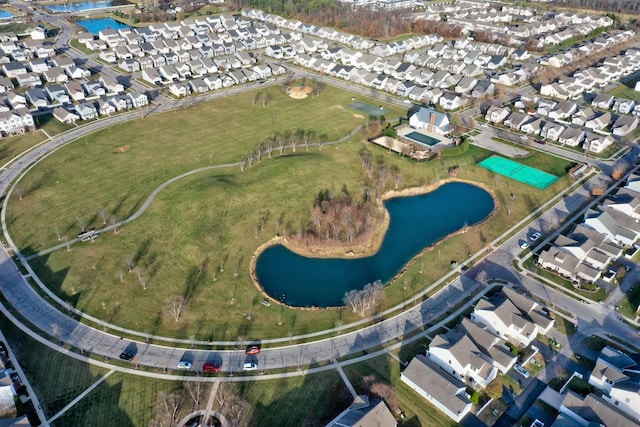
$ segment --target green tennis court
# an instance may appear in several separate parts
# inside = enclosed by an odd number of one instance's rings
[[[543,190],[556,182],[559,178],[553,175],[499,156],[492,156],[477,164],[484,168],[512,179]]]
[[[346,105],[350,108],[358,111],[373,117],[378,117],[383,115],[389,113],[389,111],[381,106],[376,106],[360,101],[356,101]]]

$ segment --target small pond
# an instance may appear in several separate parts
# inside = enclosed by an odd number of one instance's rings
[[[453,182],[446,184],[427,194],[390,199],[384,203],[390,215],[390,224],[378,253],[370,257],[353,259],[336,258],[330,259],[304,257],[294,253],[282,245],[277,245],[267,248],[256,261],[256,273],[258,280],[267,294],[292,306],[305,307],[322,307],[341,306],[344,293],[352,289],[362,289],[366,284],[379,280],[386,284],[414,257],[426,247],[463,228],[484,221],[494,210],[494,198],[482,188],[467,183]],[[459,259],[465,259],[468,255],[460,253]],[[451,260],[441,260],[448,264]],[[430,268],[425,264],[424,269]]]
[[[54,4],[46,5],[45,8],[50,11],[56,13],[74,12],[78,12],[87,10],[107,8],[115,5],[113,0],[97,0],[95,1],[67,2],[60,4]]]
[[[14,15],[10,12],[6,10],[0,10],[0,19],[10,19],[14,17]]]
[[[82,26],[84,28],[89,32],[96,35],[101,31],[108,29],[112,29],[117,30],[123,28],[129,28],[131,27],[123,23],[112,18],[99,18],[97,19],[90,19],[78,21],[78,25]]]

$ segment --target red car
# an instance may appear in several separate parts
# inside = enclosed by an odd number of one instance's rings
[[[245,351],[245,354],[250,355],[255,355],[260,353],[260,347],[256,345],[250,345],[252,346],[248,346]]]
[[[221,364],[212,363],[208,362],[203,365],[202,369],[204,373],[213,373],[220,372],[221,368]]]

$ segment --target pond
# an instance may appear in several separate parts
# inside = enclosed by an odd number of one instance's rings
[[[15,16],[10,12],[6,10],[0,10],[0,19],[10,19]]]
[[[265,292],[274,298],[292,306],[303,307],[324,307],[341,306],[345,292],[354,289],[362,289],[366,284],[379,280],[386,284],[414,257],[426,247],[463,228],[484,221],[494,210],[494,198],[480,187],[460,182],[446,183],[428,194],[390,199],[384,203],[390,215],[390,224],[379,250],[374,256],[353,259],[335,258],[329,259],[304,257],[294,253],[282,245],[271,246],[261,253],[256,262],[256,275]],[[468,255],[460,253],[460,259],[465,259]],[[441,260],[449,265],[450,260]]]
[[[91,33],[97,35],[101,31],[108,29],[112,29],[117,30],[123,28],[131,28],[131,27],[123,23],[112,18],[99,18],[97,19],[90,19],[78,21],[78,25],[82,26],[84,28]]]
[[[56,4],[46,5],[45,9],[55,13],[76,12],[88,10],[97,9],[107,8],[113,6],[114,2],[111,0],[98,0],[94,1],[68,2],[61,4]]]

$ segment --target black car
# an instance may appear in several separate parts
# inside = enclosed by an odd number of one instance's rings
[[[119,355],[120,360],[121,359],[124,360],[129,361],[133,360],[134,356],[135,355],[129,352],[125,351]]]

